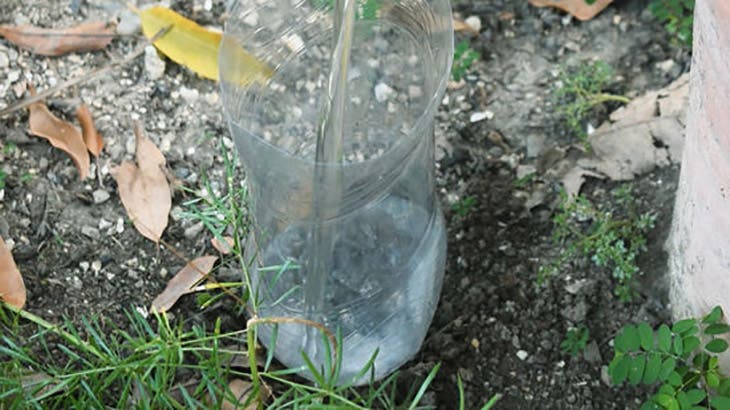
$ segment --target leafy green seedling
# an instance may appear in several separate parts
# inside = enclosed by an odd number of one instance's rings
[[[452,67],[452,78],[456,81],[460,81],[470,68],[473,63],[480,58],[480,54],[470,47],[468,40],[462,40],[455,46],[454,53],[454,57]]]
[[[672,36],[675,41],[684,46],[691,47],[692,43],[692,33],[694,5],[695,0],[652,0],[649,5],[649,9],[652,13],[664,26],[668,33]]]
[[[628,103],[630,100],[626,97],[605,92],[611,81],[613,74],[613,69],[605,62],[599,60],[591,63],[585,63],[573,70],[562,70],[559,76],[561,86],[554,90],[554,100],[558,107],[557,112],[564,124],[571,133],[585,144],[588,136],[586,129],[587,124],[591,116],[595,114],[595,109],[603,104],[610,102]]]
[[[560,347],[563,352],[571,355],[572,356],[576,356],[585,349],[590,335],[589,329],[586,327],[581,325],[576,328],[570,329],[566,334],[565,339],[561,342]]]
[[[477,203],[476,198],[472,196],[468,196],[453,204],[451,207],[454,212],[461,217],[465,217],[466,215],[470,213],[473,208]]]
[[[558,213],[553,217],[553,243],[563,249],[560,256],[547,265],[541,266],[538,273],[538,284],[542,284],[551,277],[556,275],[575,259],[587,257],[598,267],[610,272],[616,282],[614,293],[623,301],[630,300],[633,295],[631,284],[632,278],[641,273],[635,261],[640,252],[646,250],[646,235],[654,226],[657,215],[651,212],[639,214],[635,208],[635,201],[628,186],[623,186],[611,192],[615,199],[615,206],[622,214],[617,214],[597,207],[583,196],[569,197],[562,192]]]
[[[720,336],[730,332],[730,325],[722,322],[723,314],[721,307],[717,305],[708,315],[701,319],[686,319],[675,322],[671,328],[665,323],[654,329],[647,323],[632,324],[624,326],[614,339],[614,356],[608,368],[608,372],[613,384],[619,385],[625,382],[634,385],[642,384],[658,386],[656,392],[641,406],[641,410],[660,409],[676,410],[685,409],[708,409],[725,410],[730,409],[730,378],[720,373],[718,355],[728,350],[728,342]]]

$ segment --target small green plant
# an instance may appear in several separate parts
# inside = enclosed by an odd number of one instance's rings
[[[30,183],[33,179],[33,174],[31,173],[32,172],[27,171],[23,172],[20,178],[21,183],[26,184]]]
[[[561,255],[549,264],[541,266],[538,273],[538,284],[542,284],[550,277],[556,275],[572,261],[578,258],[587,257],[598,267],[610,271],[616,282],[614,293],[623,301],[630,300],[634,293],[631,287],[632,278],[640,272],[635,260],[638,254],[646,249],[646,233],[653,228],[657,215],[651,212],[639,214],[635,207],[635,202],[629,186],[623,186],[612,191],[616,208],[622,212],[618,214],[597,207],[582,195],[577,197],[568,197],[565,193],[561,193],[561,200],[558,213],[553,217],[553,243],[562,249]]]
[[[452,204],[451,208],[455,213],[461,217],[465,217],[469,213],[470,213],[473,208],[477,203],[476,198],[472,196],[468,196]]]
[[[588,328],[582,325],[579,326],[571,329],[566,333],[565,339],[561,342],[560,347],[563,352],[571,355],[572,356],[576,356],[585,349],[586,346],[589,339],[590,333]]]
[[[7,174],[2,170],[0,170],[0,189],[3,189],[5,186],[5,179],[7,176]]]
[[[587,123],[591,116],[595,114],[595,109],[605,103],[612,102],[627,103],[631,101],[626,97],[605,92],[611,81],[613,74],[613,69],[605,62],[599,60],[591,63],[583,63],[577,69],[571,70],[563,69],[559,75],[561,86],[554,90],[554,100],[559,107],[557,112],[564,124],[573,135],[585,143],[588,136],[586,129]]]
[[[684,46],[688,47],[692,47],[692,31],[694,6],[695,0],[652,0],[649,6],[651,12],[664,26],[667,31],[673,36],[674,40]]]
[[[12,155],[17,149],[17,145],[11,142],[6,142],[2,150],[4,155]]]
[[[480,58],[480,54],[470,47],[468,40],[462,40],[455,46],[454,55],[451,73],[452,77],[455,81],[460,81],[470,68],[474,61],[478,60]]]
[[[644,384],[658,387],[657,391],[642,405],[641,410],[665,409],[708,409],[725,410],[730,409],[730,379],[722,374],[718,367],[718,355],[728,350],[728,342],[719,336],[730,332],[730,325],[722,322],[723,314],[722,309],[718,306],[702,319],[686,319],[675,322],[671,328],[666,323],[654,329],[647,323],[632,324],[624,326],[614,339],[614,357],[607,368],[613,384],[621,384],[626,381],[633,385]]]

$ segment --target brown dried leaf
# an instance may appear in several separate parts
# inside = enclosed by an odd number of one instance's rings
[[[29,108],[30,114],[29,118],[30,132],[34,135],[45,138],[55,147],[60,149],[67,153],[74,162],[79,172],[81,179],[84,180],[88,176],[90,164],[89,156],[81,132],[71,124],[60,119],[50,112],[45,104],[41,102],[30,104]],[[35,90],[31,89],[31,94],[35,94]]]
[[[258,402],[257,398],[250,398],[249,396],[254,393],[252,383],[239,379],[234,379],[229,383],[228,387],[230,391],[236,399],[236,402],[232,402],[226,398],[223,402],[221,408],[223,410],[233,410],[237,409],[254,410],[258,408]],[[264,385],[260,385],[260,399],[265,400],[270,394],[268,387]]]
[[[210,271],[218,258],[214,256],[203,256],[187,263],[185,267],[178,272],[168,283],[164,291],[153,300],[151,310],[162,312],[169,310],[181,296],[191,292],[191,288],[203,280]]]
[[[686,105],[689,87],[688,76],[682,76],[663,90],[650,92],[633,100],[627,105],[616,110],[610,117],[611,121],[602,124],[588,140],[595,157],[579,161],[579,165],[587,169],[593,169],[617,181],[628,180],[659,167],[669,165],[672,161],[679,162],[684,138],[684,128],[682,117],[682,107]],[[664,102],[665,106],[675,107],[662,113],[657,109],[666,98],[677,99],[674,103]]]
[[[98,157],[104,147],[104,143],[102,138],[95,126],[91,114],[87,105],[83,104],[78,107],[76,112],[76,116],[81,126],[83,139],[88,150],[96,157]]]
[[[1,236],[0,239],[0,299],[13,306],[22,309],[26,301],[26,291],[21,274],[16,265],[10,251],[7,247]]]
[[[12,43],[21,48],[27,49],[33,53],[48,56],[58,56],[72,52],[82,52],[103,49],[110,43],[114,35],[114,26],[104,22],[90,22],[63,29],[48,29],[25,25],[20,26],[0,25],[0,34]]]
[[[569,13],[578,19],[583,21],[591,19],[608,6],[614,0],[597,0],[592,4],[589,5],[585,0],[528,0],[529,3],[537,7],[554,7]]]
[[[124,206],[136,229],[144,236],[157,243],[166,227],[171,206],[171,191],[163,169],[166,162],[164,157],[154,144],[145,136],[139,123],[135,124],[136,149],[136,165],[128,161],[124,161],[121,165],[112,169],[111,173],[117,182],[119,195]]]
[[[222,237],[223,241],[220,241],[215,237],[211,239],[212,246],[222,254],[225,255],[229,254],[233,250],[234,244],[234,238],[227,236]]]

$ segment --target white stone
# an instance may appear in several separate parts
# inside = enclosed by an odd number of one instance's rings
[[[524,361],[528,356],[528,354],[526,351],[522,350],[518,350],[516,353],[516,354],[519,359]]]
[[[2,52],[0,52],[0,68],[7,68],[9,65],[9,59],[6,53]]]
[[[376,100],[381,103],[386,101],[395,91],[388,85],[384,83],[378,83],[374,88],[374,92]]]
[[[494,117],[494,113],[490,111],[486,110],[484,111],[479,111],[473,112],[470,116],[470,123],[474,123],[485,120],[490,120]]]
[[[468,25],[470,27],[476,32],[480,32],[482,27],[482,23],[479,17],[474,15],[467,17],[464,21],[464,23]]]
[[[662,61],[655,64],[655,66],[661,70],[662,71],[666,73],[670,72],[674,67],[676,64],[674,60],[670,59],[664,61]]]
[[[91,269],[96,273],[97,273],[101,270],[102,266],[102,264],[100,260],[96,260],[91,263]]]
[[[205,0],[203,4],[203,9],[207,11],[211,11],[212,9],[212,0]]]
[[[98,229],[101,230],[105,230],[112,227],[113,225],[113,223],[103,218],[101,218],[98,223]]]
[[[9,71],[11,72],[7,73],[7,77],[8,81],[12,83],[15,82],[20,79],[21,75],[21,72],[17,70],[13,71]]]
[[[160,78],[164,75],[165,67],[165,62],[158,56],[156,48],[152,45],[145,46],[144,64],[145,62],[145,70],[147,74],[150,79],[155,80]]]
[[[95,204],[100,204],[106,201],[110,198],[110,194],[106,191],[101,189],[97,189],[99,190],[95,190],[92,194],[93,198]]]
[[[199,93],[197,89],[193,89],[182,86],[179,91],[180,91],[180,95],[183,99],[189,103],[192,103],[196,101],[199,97]]]
[[[116,28],[117,34],[122,35],[132,35],[137,33],[140,31],[141,23],[140,17],[136,14],[129,10],[123,10],[120,14],[120,21]]]

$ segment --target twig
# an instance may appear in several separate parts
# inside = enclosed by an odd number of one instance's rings
[[[65,81],[53,87],[47,89],[35,95],[15,103],[3,109],[0,113],[0,117],[26,107],[34,103],[42,100],[59,91],[92,79],[108,71],[117,66],[126,64],[135,59],[143,53],[146,46],[153,43],[169,31],[172,27],[171,25],[161,29],[151,38],[143,44],[137,47],[132,53],[125,57],[114,61],[103,67],[98,68],[92,71]]]

